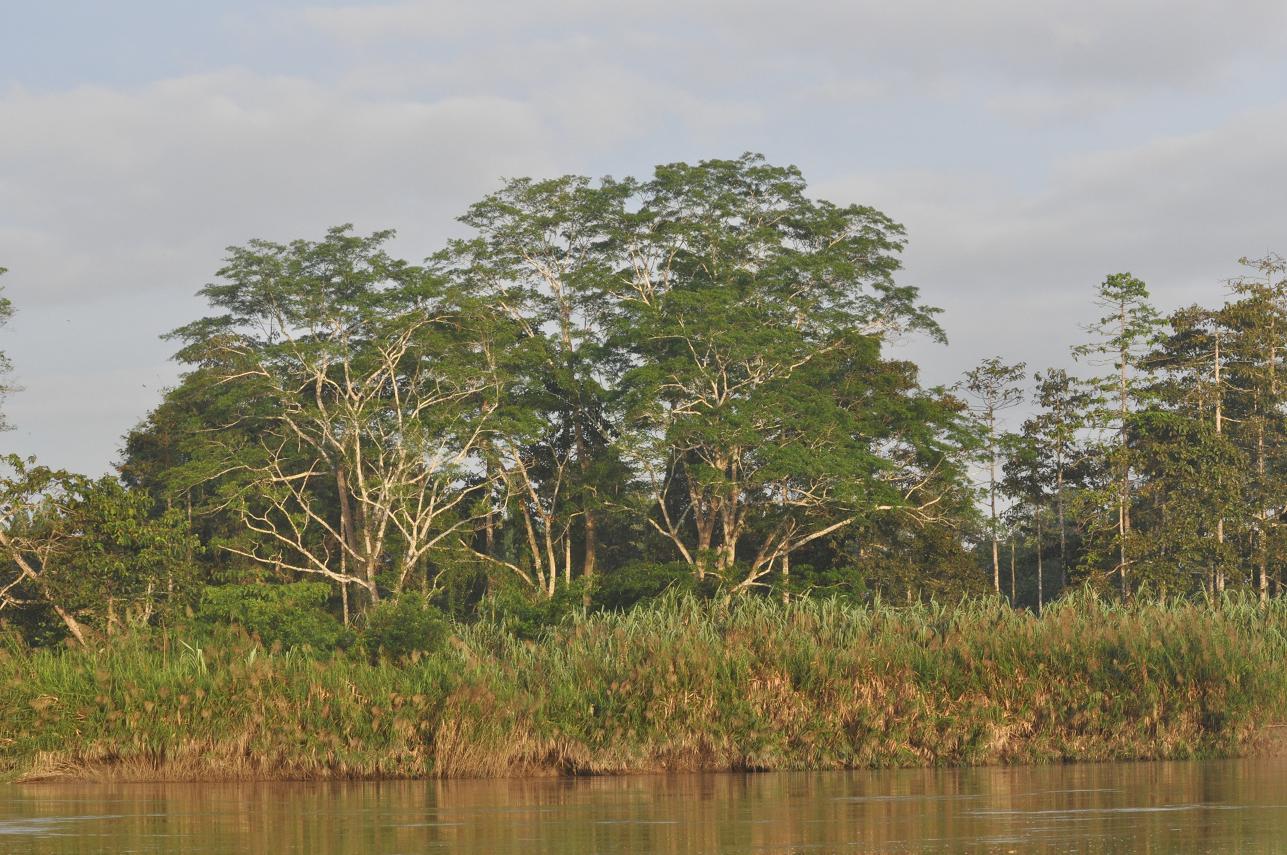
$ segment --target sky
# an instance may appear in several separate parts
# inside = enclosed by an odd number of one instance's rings
[[[495,0],[371,3],[282,0],[0,0],[0,265],[10,270],[0,281],[18,313],[0,334],[18,389],[3,405],[13,430],[0,435],[0,449],[93,475],[111,470],[126,432],[143,418],[182,370],[164,333],[205,313],[195,293],[213,278],[227,247],[254,239],[319,238],[330,225],[398,229],[395,252],[418,261],[464,231],[454,218],[509,176],[647,175],[655,164],[762,152],[774,163],[799,165],[815,197],[876,206],[908,228],[903,280],[940,308],[950,345],[903,341],[894,353],[921,362],[926,383],[953,383],[965,368],[993,354],[1037,368],[1070,365],[1068,350],[1094,315],[1094,287],[1109,273],[1128,270],[1146,281],[1160,307],[1219,303],[1242,258],[1287,250],[1287,5],[1279,0],[899,0],[692,0],[621,4],[604,0]]]

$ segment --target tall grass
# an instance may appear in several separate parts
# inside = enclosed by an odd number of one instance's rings
[[[708,769],[824,768],[1191,757],[1256,751],[1287,718],[1287,604],[1275,602],[1267,609],[1234,598],[1213,606],[1176,601],[1123,606],[1080,597],[1052,606],[1041,619],[990,600],[953,606],[865,607],[830,601],[776,602],[753,598],[719,606],[677,597],[629,612],[577,617],[537,641],[523,640],[487,623],[459,627],[440,652],[397,664],[266,651],[245,640],[198,648],[169,639],[135,638],[98,650],[32,651],[10,646],[0,656],[0,773],[10,777],[193,779],[484,776]]]

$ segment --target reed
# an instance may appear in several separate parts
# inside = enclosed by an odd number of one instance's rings
[[[1054,605],[1040,618],[993,601],[901,607],[804,600],[787,605],[761,598],[714,604],[676,597],[625,613],[579,615],[534,641],[518,638],[488,623],[457,627],[439,652],[397,663],[266,650],[243,638],[201,647],[163,637],[133,637],[93,650],[29,650],[10,644],[0,655],[0,774],[12,778],[183,780],[445,777],[1049,762],[1211,756],[1266,750],[1287,714],[1287,603],[1260,606],[1234,597],[1213,605],[1178,601],[1118,605],[1083,595]]]

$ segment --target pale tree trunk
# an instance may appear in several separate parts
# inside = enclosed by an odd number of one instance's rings
[[[1257,546],[1258,590],[1259,600],[1262,605],[1267,604],[1268,598],[1268,535],[1270,512],[1268,508],[1262,508],[1260,516],[1261,520]],[[1257,451],[1257,469],[1261,484],[1265,485],[1266,467],[1266,451],[1264,418],[1262,416],[1258,428]]]
[[[1119,518],[1119,582],[1122,599],[1128,598],[1128,578],[1129,564],[1127,544],[1131,526],[1129,502],[1130,502],[1130,469],[1127,457],[1128,431],[1128,360],[1129,354],[1124,345],[1119,353],[1120,364],[1119,383],[1119,451],[1121,455],[1121,471],[1118,502]],[[1121,312],[1121,327],[1124,335],[1127,326],[1124,305]]]
[[[1067,566],[1068,562],[1067,549],[1067,539],[1064,498],[1064,466],[1062,440],[1060,440],[1060,445],[1056,452],[1056,508],[1059,533],[1060,562],[1059,567],[1059,592],[1061,595],[1067,584]]]
[[[989,487],[990,509],[990,528],[994,577],[994,592],[999,596],[1001,592],[998,534],[997,529],[996,474],[996,459],[997,455],[995,433],[995,414],[990,408],[988,412],[989,448]]]
[[[1217,436],[1221,436],[1223,431],[1223,392],[1221,384],[1221,368],[1220,337],[1218,328],[1215,335],[1214,367],[1215,397],[1214,428]],[[1222,558],[1217,565],[1212,583],[1213,594],[1218,594],[1223,592],[1225,588],[1225,572]],[[1223,557],[1223,545],[1225,541],[1225,520],[1222,514],[1217,521],[1216,534],[1219,554]]]

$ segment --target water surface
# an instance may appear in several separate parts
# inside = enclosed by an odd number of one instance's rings
[[[305,855],[420,853],[598,853],[602,855],[629,853],[1101,852],[1170,853],[1287,852],[1287,759],[864,772],[733,774],[580,779],[440,782],[87,785],[0,786],[0,852],[20,855],[81,853],[301,853]]]

